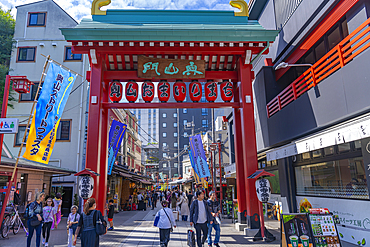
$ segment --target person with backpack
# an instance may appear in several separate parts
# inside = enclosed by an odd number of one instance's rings
[[[173,229],[172,227],[176,228],[176,222],[171,209],[167,207],[168,203],[165,199],[161,203],[161,204],[163,208],[157,212],[156,216],[155,225],[156,226],[160,229],[160,246],[163,247],[167,247],[170,240],[170,233],[171,233]]]
[[[107,230],[107,223],[104,219],[102,213],[98,210],[96,210],[96,200],[93,198],[89,198],[85,203],[83,212],[81,217],[80,217],[78,225],[75,234],[73,245],[76,245],[78,235],[81,230],[81,247],[99,247],[99,239],[98,226],[98,219],[105,228],[105,234]]]
[[[68,247],[72,247],[73,245],[73,238],[77,228],[80,217],[80,214],[76,211],[78,211],[78,206],[74,205],[71,208],[71,213],[70,213],[67,221],[68,233]]]
[[[43,215],[44,221],[42,229],[43,240],[42,243],[46,247],[48,246],[48,242],[50,235],[50,230],[52,225],[55,220],[56,222],[56,212],[54,208],[54,203],[52,198],[51,197],[47,197],[45,205],[46,204],[43,209]],[[46,239],[45,237],[46,234]]]
[[[43,202],[45,198],[45,194],[44,192],[40,192],[36,194],[36,200],[28,205],[26,211],[28,229],[29,233],[27,239],[27,247],[31,247],[31,242],[34,232],[35,230],[36,232],[36,247],[40,247],[41,238],[41,234],[43,217],[43,211],[42,202]]]

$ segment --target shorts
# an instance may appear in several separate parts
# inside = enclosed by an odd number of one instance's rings
[[[111,222],[113,221],[113,218],[108,218],[108,221]]]

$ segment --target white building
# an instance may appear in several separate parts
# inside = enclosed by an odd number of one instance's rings
[[[76,26],[77,22],[52,0],[45,0],[16,7],[17,12],[14,39],[16,43],[12,53],[10,65],[10,75],[26,76],[31,81],[35,83],[32,87],[30,94],[21,94],[13,109],[8,106],[7,117],[19,118],[20,124],[18,135],[5,135],[4,140],[12,153],[17,154],[19,150],[26,127],[27,120],[30,113],[33,102],[46,58],[42,55],[50,55],[51,59],[58,62],[81,75],[85,75],[84,71],[89,69],[88,57],[77,54],[75,55],[71,53],[71,43],[66,42],[63,35],[61,33],[60,28],[70,28]],[[83,167],[82,160],[83,162],[85,130],[87,109],[86,108],[87,103],[88,83],[84,78],[78,76],[66,105],[57,133],[57,139],[50,160],[49,165],[63,168],[74,171],[78,171]],[[68,211],[73,202],[73,197],[76,193],[76,177],[71,176],[53,178],[53,186],[63,186],[63,209]],[[17,98],[17,93],[13,92]]]

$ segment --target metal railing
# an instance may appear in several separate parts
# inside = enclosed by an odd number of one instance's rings
[[[267,104],[267,115],[270,117],[309,90],[310,88],[314,87],[323,80],[347,64],[360,54],[370,47],[370,17],[361,25],[344,39],[311,67],[307,70],[286,88]]]

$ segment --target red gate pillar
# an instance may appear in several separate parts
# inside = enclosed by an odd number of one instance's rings
[[[241,105],[241,122],[243,146],[242,147],[243,154],[245,186],[243,192],[246,193],[247,215],[246,219],[249,229],[257,229],[260,227],[259,218],[259,202],[256,194],[255,181],[246,178],[251,175],[257,170],[258,166],[256,142],[255,125],[253,102],[252,81],[252,64],[244,64],[244,59],[240,57],[238,64],[238,75],[240,83],[239,93]]]
[[[102,133],[103,124],[104,120],[102,114],[101,104],[103,101],[103,62],[101,58],[97,56],[97,63],[91,65],[91,75],[88,116],[88,131],[87,135],[86,158],[86,167],[102,175],[94,177],[94,189],[92,197],[96,199],[97,209],[104,213],[105,202],[106,198],[106,173],[101,173],[103,169],[104,164],[101,163],[102,158],[101,157],[102,153],[101,152],[103,146],[102,139],[103,134]]]
[[[233,109],[234,133],[235,152],[236,174],[236,185],[237,189],[238,211],[238,223],[247,224],[246,215],[247,217],[246,195],[244,192],[246,179],[244,173],[243,142],[241,136],[242,136],[241,119],[241,111],[238,107]],[[234,85],[234,102],[240,102],[239,91],[239,87],[237,87],[237,81]]]

